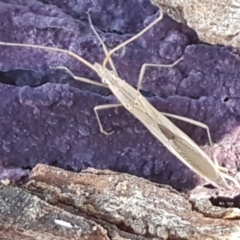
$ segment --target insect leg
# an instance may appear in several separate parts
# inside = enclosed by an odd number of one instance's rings
[[[92,23],[91,18],[89,12],[88,14],[88,18],[90,26],[96,36],[102,45],[104,52],[106,56],[110,53],[109,52],[105,44],[97,32],[95,28]],[[111,55],[109,58],[109,62],[111,67],[114,72],[118,75],[116,68],[112,60]]]
[[[36,49],[41,49],[47,51],[55,52],[59,52],[70,56],[77,60],[91,69],[96,72],[96,71],[93,65],[89,62],[80,56],[73,52],[68,50],[54,47],[38,45],[30,44],[13,43],[5,42],[1,42],[0,40],[0,45],[3,46],[9,46],[24,47]]]
[[[183,57],[181,57],[172,64],[156,64],[146,63],[142,65],[139,76],[138,81],[137,87],[137,91],[139,91],[141,89],[143,78],[145,72],[147,67],[155,67],[159,68],[162,67],[167,68],[171,68],[178,64],[182,59],[183,61]]]
[[[101,132],[106,135],[110,135],[114,133],[114,131],[108,132],[103,129],[98,113],[99,109],[100,110],[112,108],[119,107],[123,105],[120,103],[116,103],[118,104],[112,104],[100,105],[95,107],[94,110],[99,126]]]
[[[142,35],[157,23],[162,20],[163,16],[163,12],[161,8],[159,8],[159,17],[156,19],[141,31],[137,34],[132,37],[124,42],[120,44],[111,50],[109,52],[105,58],[103,62],[103,66],[105,67],[110,58],[113,53],[130,43],[138,38]]]
[[[163,112],[160,112],[164,115],[168,117],[177,119],[197,126],[205,129],[207,133],[210,145],[213,150],[213,145],[211,136],[209,128],[206,124],[200,122],[192,119],[181,116],[176,115]],[[219,169],[220,170],[223,172],[229,172],[229,169],[225,167],[220,166],[217,160],[214,156],[213,154],[213,159],[215,163]]]
[[[219,173],[225,178],[232,182],[239,188],[240,188],[240,184],[239,183],[236,179],[225,173],[221,173],[223,172]]]
[[[102,83],[96,82],[92,80],[85,78],[74,75],[74,73],[66,67],[64,66],[58,66],[56,67],[51,67],[51,69],[58,69],[63,70],[70,74],[74,79],[80,81],[94,85],[100,86],[103,87],[108,88],[108,86]]]
[[[207,132],[208,137],[211,147],[213,147],[213,145],[209,129],[209,127],[205,124],[195,120],[181,116],[176,115],[163,112],[160,113],[168,117],[176,119],[192,124],[205,129]]]

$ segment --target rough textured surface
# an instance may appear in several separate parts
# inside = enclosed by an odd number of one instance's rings
[[[0,185],[0,236],[9,239],[16,239],[16,236],[26,239],[77,239],[118,239],[145,240],[149,239],[170,240],[235,240],[240,237],[239,220],[240,214],[239,209],[213,206],[207,199],[197,198],[189,198],[173,189],[162,185],[158,185],[134,176],[103,170],[86,169],[80,174],[65,171],[60,169],[42,165],[37,165],[30,174],[30,180],[19,188],[8,186]],[[55,219],[63,221],[68,227],[59,224]]]
[[[51,205],[30,193],[16,187],[11,187],[0,185],[0,206],[0,238],[8,240],[13,239],[24,239],[28,240],[41,239],[57,239],[61,240],[74,239],[107,240],[109,239],[104,229],[98,224],[81,216],[74,215],[63,209]],[[66,227],[62,226],[59,220],[66,222],[71,222],[71,227]]]
[[[74,81],[69,75],[60,71],[50,70],[49,66],[66,65],[78,75],[100,81],[91,71],[66,55],[13,47],[1,47],[0,54],[0,104],[0,150],[1,162],[5,168],[32,168],[38,163],[45,163],[76,171],[89,167],[114,170],[142,176],[156,182],[169,184],[178,189],[191,189],[200,181],[197,177],[166,150],[141,124],[122,108],[108,110],[100,112],[101,120],[106,130],[114,129],[116,133],[107,137],[99,132],[93,109],[95,105],[117,102],[107,90]],[[220,163],[234,168],[238,167],[239,142],[239,100],[238,96],[239,86],[238,81],[239,77],[240,57],[226,48],[200,44],[195,32],[183,25],[175,22],[165,15],[163,20],[137,41],[115,54],[114,58],[119,74],[131,84],[136,85],[140,67],[144,62],[169,64],[184,55],[184,60],[175,69],[150,69],[146,74],[142,91],[159,110],[181,115],[201,121],[208,125],[215,143],[215,153]],[[95,4],[91,1],[78,2],[70,0],[66,3],[51,1],[0,1],[1,17],[0,41],[41,44],[69,49],[79,54],[91,62],[101,62],[104,56],[100,45],[89,26],[86,11],[90,11],[93,22],[107,46],[111,48],[136,33],[154,19],[158,9],[151,5],[149,1],[131,1],[126,4],[99,2]],[[206,132],[188,123],[176,123],[201,146],[208,146]],[[208,147],[203,148],[210,153]]]
[[[188,0],[150,0],[154,4],[163,7],[164,11],[168,13],[174,19],[178,21],[186,24],[192,28],[197,31],[200,39],[208,43],[215,44],[221,44],[233,46],[239,48],[240,46],[240,34],[239,30],[240,12],[240,4],[238,0],[225,0],[216,3],[216,1],[212,0],[208,1]]]

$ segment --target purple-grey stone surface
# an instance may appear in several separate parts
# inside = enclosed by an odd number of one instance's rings
[[[144,177],[156,182],[169,184],[178,189],[192,189],[201,180],[164,148],[145,128],[142,124],[123,108],[104,110],[99,113],[105,130],[115,130],[114,134],[107,136],[100,133],[93,109],[97,105],[117,102],[108,89],[75,81],[64,71],[50,69],[50,67],[65,65],[77,75],[100,81],[94,72],[72,58],[64,54],[26,48],[0,46],[0,161],[5,170],[1,167],[0,176],[6,176],[6,169],[10,169],[9,177],[14,168],[30,169],[38,163],[44,163],[75,171],[79,171],[87,167],[106,169],[129,173]],[[162,21],[137,40],[113,55],[119,75],[132,85],[136,86],[141,65],[146,62],[168,64],[172,63],[183,55],[185,59],[174,68],[148,69],[144,78],[143,93],[158,110],[184,116],[203,122],[209,126],[215,146],[214,152],[220,164],[239,169],[239,125],[240,103],[239,98],[240,84],[240,57],[229,48],[218,46],[211,46],[200,42],[195,32],[184,25],[175,22],[165,15]],[[135,34],[156,18],[158,9],[150,4],[149,0],[111,1],[104,0],[94,1],[84,1],[70,0],[64,1],[10,0],[6,1],[0,0],[0,41],[46,45],[72,50],[90,62],[101,62],[104,58],[102,47],[89,25],[86,12],[90,13],[94,25],[106,45],[111,48]],[[210,152],[206,131],[185,122],[173,121],[209,153]]]

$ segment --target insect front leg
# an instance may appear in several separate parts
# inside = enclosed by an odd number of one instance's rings
[[[106,67],[106,65],[114,52],[118,51],[118,50],[137,39],[141,36],[147,31],[160,21],[162,20],[163,16],[163,12],[161,8],[159,8],[159,14],[158,18],[157,18],[151,23],[141,31],[137,34],[132,37],[124,42],[120,44],[111,50],[109,52],[105,58],[103,62],[103,66]]]
[[[106,56],[108,56],[109,52],[105,44],[98,33],[97,32],[91,20],[90,14],[88,12],[88,18],[90,26],[96,36],[100,42],[103,48],[105,55]],[[111,55],[109,58],[109,62],[112,69],[118,77],[118,74],[115,66],[112,60]]]
[[[99,126],[101,132],[106,135],[110,135],[114,133],[114,131],[108,132],[104,130],[99,117],[98,112],[100,110],[112,108],[123,106],[121,103],[117,103],[119,104],[110,104],[100,105],[95,107],[94,110]]]
[[[76,80],[91,84],[108,88],[108,86],[104,84],[93,81],[86,78],[80,77],[73,74],[73,72],[66,67],[64,66],[59,66],[51,68],[54,69],[58,69],[66,71],[68,73]],[[108,132],[103,129],[99,116],[97,111],[99,110],[111,108],[122,106],[122,104],[118,103],[120,104],[109,104],[97,106],[94,109],[95,114],[98,122],[99,126],[101,132],[106,135],[110,135],[114,133],[114,131]]]

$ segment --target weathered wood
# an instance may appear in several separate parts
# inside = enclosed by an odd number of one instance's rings
[[[88,169],[78,174],[57,168],[39,164],[32,171],[28,182],[20,186],[0,185],[0,237],[4,239],[197,239],[237,239],[240,235],[240,214],[238,209],[215,207],[206,199],[188,199],[187,195],[178,192],[169,187],[155,184],[141,178],[125,174],[116,173],[111,171]]]
[[[231,45],[235,47],[240,47],[240,35],[239,31],[240,13],[240,2],[236,0],[226,0],[220,1],[210,0],[206,1],[192,0],[151,0],[152,4],[163,7],[164,11],[168,14],[174,19],[179,22],[183,22],[195,30],[198,34],[201,40],[213,44],[218,44]]]
[[[107,233],[102,227],[94,222],[83,217],[72,214],[62,209],[49,204],[38,197],[22,189],[15,187],[0,185],[0,235],[1,239],[54,239],[64,240],[71,239],[109,239],[106,233]],[[67,227],[63,227],[55,223],[56,219],[61,219],[67,222],[71,222],[72,228]]]

